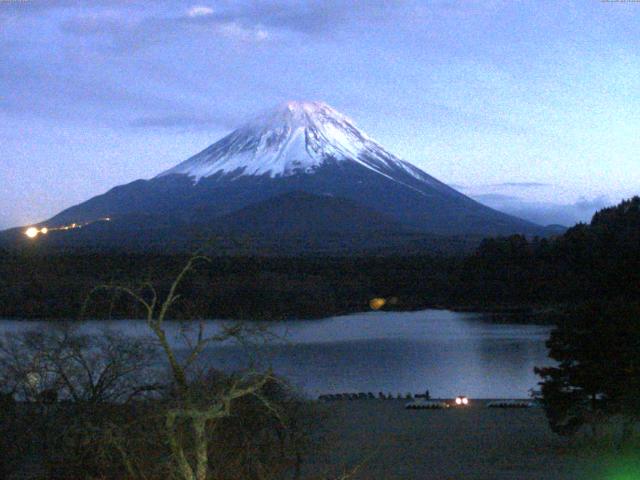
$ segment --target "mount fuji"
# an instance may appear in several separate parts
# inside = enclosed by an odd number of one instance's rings
[[[50,244],[128,246],[165,248],[208,235],[247,235],[259,238],[262,245],[284,245],[283,239],[296,238],[319,250],[331,240],[338,246],[353,241],[377,247],[403,236],[414,238],[420,235],[470,235],[485,236],[518,233],[544,236],[545,228],[482,205],[441,182],[414,165],[395,156],[356,127],[351,120],[323,102],[289,102],[255,118],[194,156],[149,180],[140,180],[118,187],[62,212],[39,225],[50,230],[42,239]]]

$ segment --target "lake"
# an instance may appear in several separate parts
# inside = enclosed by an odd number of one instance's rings
[[[286,321],[270,324],[269,331],[275,337],[257,347],[257,358],[261,363],[270,365],[308,395],[315,396],[322,393],[361,392],[421,393],[428,389],[433,397],[449,397],[462,394],[477,398],[527,397],[530,388],[536,388],[538,379],[533,372],[533,367],[550,364],[545,343],[550,330],[549,326],[490,323],[483,314],[454,312],[443,310],[426,310],[415,312],[369,312],[316,320]],[[248,363],[247,347],[228,343],[209,347],[203,354],[203,359],[216,368],[231,369]],[[105,328],[118,329],[130,335],[145,335],[146,325],[141,321],[91,321],[83,324],[82,329],[90,333]],[[3,320],[0,324],[0,332],[17,331],[51,325],[46,322]],[[167,328],[175,345],[182,345],[181,326],[176,322],[170,322]],[[213,320],[205,322],[209,332],[219,329],[221,322]]]

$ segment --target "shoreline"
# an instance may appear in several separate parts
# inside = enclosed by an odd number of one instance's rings
[[[471,313],[484,314],[486,320],[492,323],[539,325],[554,325],[561,314],[562,309],[559,305],[546,306],[526,304],[518,305],[504,305],[442,304],[428,304],[419,306],[403,308],[382,308],[377,310],[357,308],[333,311],[314,316],[308,316],[302,318],[292,315],[280,317],[232,318],[212,318],[203,320],[232,321],[248,321],[265,322],[294,321],[305,322],[366,313],[377,311],[390,313],[395,312],[401,313],[431,310],[440,310],[461,313]],[[29,317],[22,316],[0,315],[0,321],[35,322],[41,321],[54,322],[109,321],[119,321],[146,320],[142,317],[138,318],[116,316],[109,318],[94,318],[82,319],[71,317],[45,316]],[[178,321],[195,322],[202,320],[197,318],[168,318],[167,321],[178,322]]]

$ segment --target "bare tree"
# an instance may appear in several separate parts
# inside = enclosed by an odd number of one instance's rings
[[[157,388],[159,384],[142,381],[143,377],[149,379],[153,356],[153,347],[145,340],[128,338],[117,332],[105,330],[98,335],[81,334],[77,325],[59,324],[44,330],[28,330],[19,334],[7,334],[4,339],[0,339],[0,378],[5,390],[19,399],[32,402],[48,398],[66,400],[77,403],[90,404],[113,402],[125,402],[146,391]]]
[[[69,471],[86,461],[90,451],[71,452],[73,446],[87,441],[106,420],[105,412],[113,405],[124,406],[142,395],[158,389],[160,384],[153,382],[153,372],[150,367],[153,360],[153,350],[148,342],[108,331],[95,335],[81,333],[78,325],[56,324],[44,329],[30,329],[21,333],[6,334],[0,341],[0,389],[6,404],[0,413],[0,428],[2,440],[11,439],[11,444],[2,444],[3,458],[1,464],[19,470],[28,458],[37,458],[37,462],[49,474],[63,463],[64,470]]]
[[[174,397],[175,401],[164,413],[164,421],[165,431],[175,465],[177,475],[184,480],[206,480],[211,469],[209,455],[209,437],[206,430],[215,428],[217,422],[231,415],[234,402],[244,397],[252,396],[258,399],[274,416],[279,416],[281,411],[260,392],[267,383],[277,379],[270,371],[262,372],[251,370],[235,377],[230,384],[210,395],[204,395],[203,391],[189,374],[196,361],[205,348],[213,342],[220,342],[233,338],[238,339],[242,337],[244,327],[240,324],[228,325],[216,334],[206,335],[204,322],[200,320],[195,340],[189,343],[186,357],[182,361],[178,358],[169,340],[165,325],[170,309],[180,298],[179,288],[186,275],[193,270],[197,262],[209,262],[207,257],[196,255],[191,258],[173,281],[166,296],[162,299],[154,286],[150,283],[146,283],[138,290],[124,286],[104,285],[99,287],[94,291],[105,290],[126,294],[144,308],[146,324],[158,343],[169,365],[172,383],[175,388]],[[191,432],[190,438],[186,438],[182,431],[186,428]]]
[[[249,323],[227,323],[210,332],[203,321],[190,323],[191,329],[181,329],[179,333],[187,351],[178,351],[166,322],[171,308],[180,298],[181,282],[198,263],[208,259],[196,255],[183,268],[162,296],[149,281],[137,288],[107,284],[96,288],[86,302],[99,292],[127,296],[142,306],[151,339],[130,338],[107,330],[97,334],[84,334],[79,324],[9,336],[0,343],[0,380],[9,396],[25,401],[18,409],[25,417],[11,431],[33,430],[25,443],[31,444],[33,439],[46,442],[46,448],[39,450],[48,469],[44,477],[120,479],[173,478],[185,480],[202,480],[214,478],[222,480],[300,478],[303,456],[314,448],[319,421],[314,406],[300,398],[268,369],[261,369],[252,358],[249,368],[227,375],[207,368],[201,354],[214,342],[237,341],[252,353],[257,339],[270,339],[269,333]],[[169,377],[158,375],[159,353],[168,366]]]

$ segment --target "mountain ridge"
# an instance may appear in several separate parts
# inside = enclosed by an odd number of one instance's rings
[[[317,209],[325,211],[328,203],[324,195],[342,199],[333,203],[336,209],[345,209],[357,217],[374,219],[378,215],[391,220],[398,230],[440,235],[504,235],[509,234],[546,235],[543,227],[489,208],[473,200],[391,153],[357,128],[351,120],[323,102],[288,102],[273,110],[258,116],[190,158],[148,180],[138,180],[117,187],[61,212],[40,225],[51,229],[72,224],[87,224],[103,218],[159,218],[161,223],[171,220],[188,235],[185,225],[218,226],[223,219],[232,224],[234,214],[247,219],[241,230],[258,229],[260,215],[249,210],[263,208],[261,204],[273,198],[296,192],[308,195],[308,212],[313,212],[312,202],[317,202]],[[313,234],[313,222],[305,222],[297,209],[289,208],[292,223],[307,224],[309,235]],[[342,235],[350,235],[344,215],[336,215],[341,219]],[[104,228],[115,228],[124,224],[117,221]],[[285,230],[286,219],[282,216],[280,226]],[[287,230],[296,230],[294,224]]]

